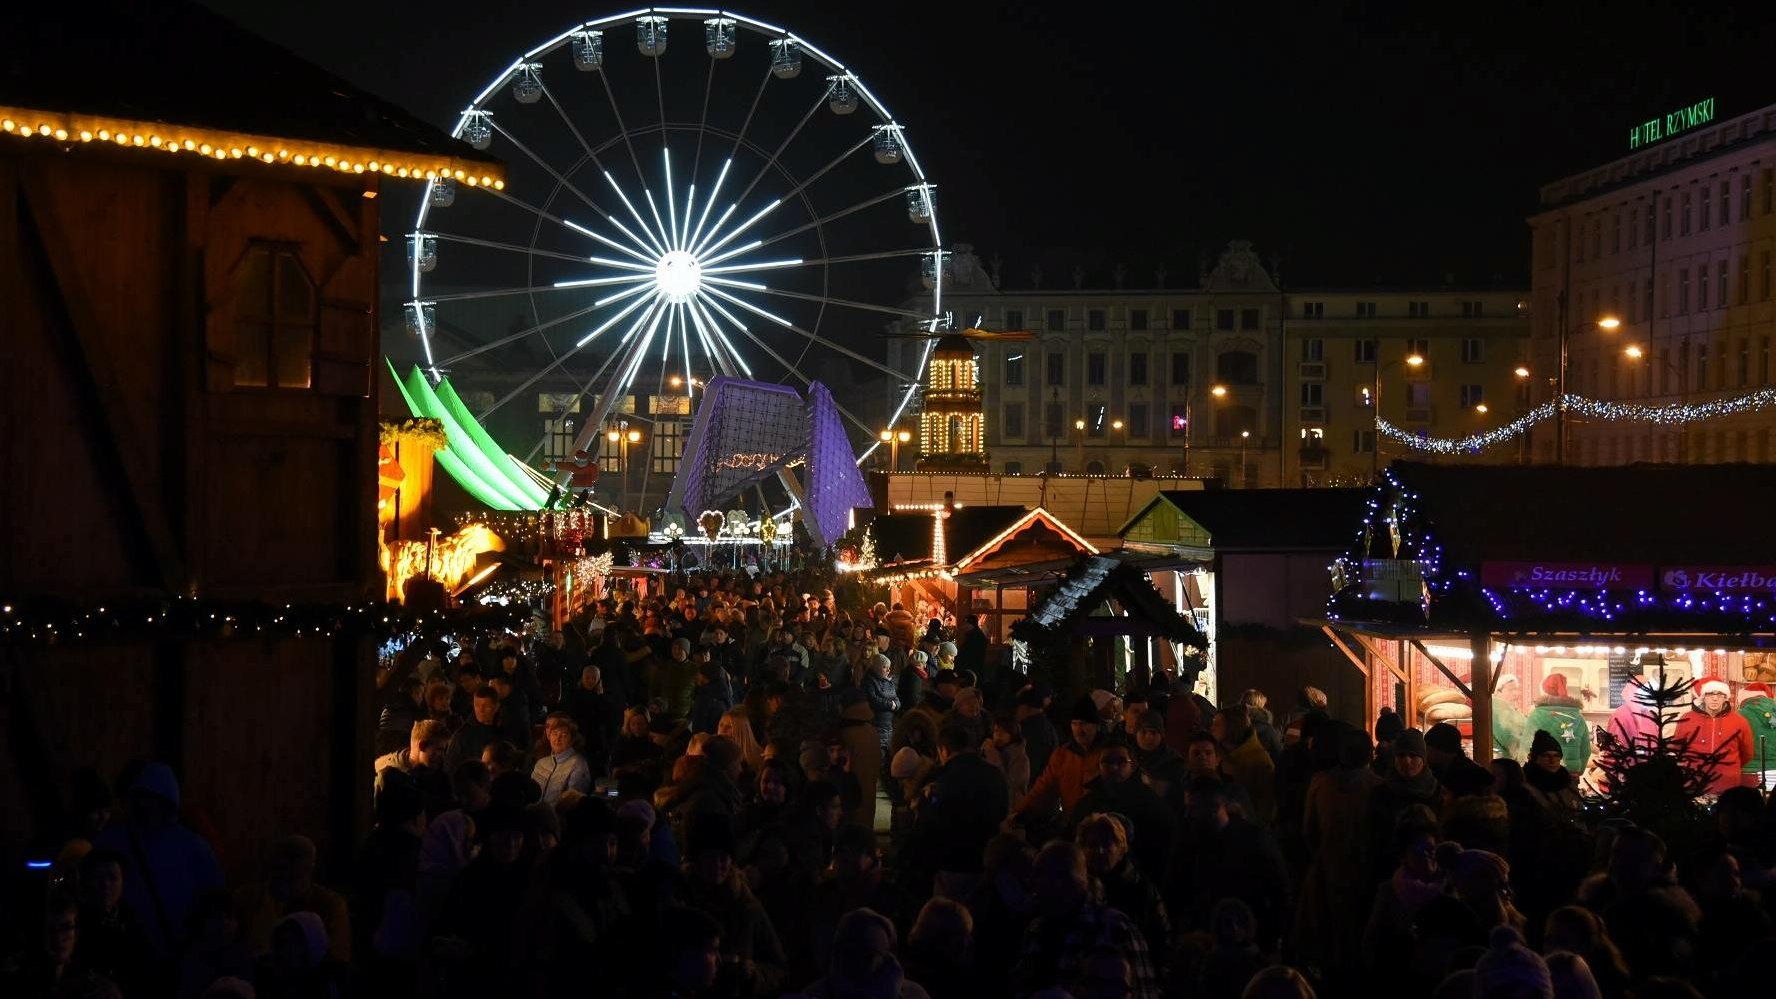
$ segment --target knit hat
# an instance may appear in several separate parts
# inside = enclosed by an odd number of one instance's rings
[[[1096,689],[1090,693],[1089,698],[1100,713],[1111,703],[1117,699],[1116,695],[1108,690]]]
[[[891,666],[892,662],[887,655],[877,654],[871,659],[872,667],[878,671],[886,667]]]
[[[1422,757],[1426,756],[1426,745],[1425,738],[1422,732],[1415,728],[1409,728],[1404,731],[1392,741],[1393,752],[1395,756],[1412,755]]]
[[[1742,704],[1746,701],[1755,697],[1772,697],[1772,692],[1768,684],[1760,682],[1743,685],[1736,698],[1736,702]]]
[[[1559,752],[1564,754],[1563,748],[1559,741],[1547,731],[1538,729],[1534,734],[1530,749],[1530,757],[1532,758],[1546,752]]]
[[[1712,693],[1717,693],[1731,697],[1730,687],[1725,681],[1717,679],[1709,679],[1699,685],[1698,697],[1705,697]]]
[[[1542,682],[1542,689],[1545,694],[1557,697],[1568,697],[1568,683],[1564,674],[1558,673],[1549,673]]]
[[[928,661],[929,657],[927,653],[922,650],[915,650],[911,652],[909,657],[913,663],[923,665]]]
[[[1519,679],[1517,675],[1513,673],[1505,673],[1499,677],[1495,685],[1495,695],[1497,690],[1508,684],[1518,683]]]
[[[154,795],[177,807],[181,800],[180,787],[177,779],[168,765],[160,762],[153,762],[146,765],[131,786],[131,791]]]
[[[931,680],[934,687],[946,684],[950,684],[954,685],[959,684],[959,678],[955,671],[951,669],[940,669]]]
[[[656,813],[651,803],[640,798],[626,801],[618,807],[617,813],[618,818],[636,817],[644,821],[647,827],[651,830],[656,820]]]
[[[954,659],[958,653],[958,647],[952,642],[945,642],[939,644],[938,653],[941,658],[945,658]]]
[[[1069,720],[1091,723],[1095,725],[1103,722],[1092,697],[1088,695],[1083,695],[1075,700],[1070,709]]]
[[[1162,733],[1166,732],[1165,718],[1161,712],[1154,710],[1148,710],[1141,715],[1137,725],[1137,730],[1150,730]]]
[[[1527,947],[1520,932],[1510,925],[1493,928],[1490,937],[1490,948],[1475,965],[1477,995],[1507,994],[1512,995],[1538,994],[1549,999],[1554,995],[1550,971],[1542,957]]]
[[[1459,730],[1453,725],[1446,722],[1439,722],[1424,733],[1424,743],[1429,748],[1435,748],[1442,752],[1454,754],[1461,751],[1461,736]]]
[[[1391,710],[1384,710],[1378,715],[1374,728],[1375,739],[1379,742],[1391,742],[1398,738],[1404,730],[1404,721],[1399,714]]]

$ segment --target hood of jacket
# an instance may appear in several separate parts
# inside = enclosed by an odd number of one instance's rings
[[[1563,707],[1575,709],[1582,709],[1582,702],[1572,696],[1543,694],[1538,696],[1535,701],[1535,707]]]

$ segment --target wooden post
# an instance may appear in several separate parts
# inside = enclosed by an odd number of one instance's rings
[[[1470,635],[1472,660],[1470,684],[1472,690],[1473,724],[1473,758],[1483,766],[1489,766],[1493,756],[1492,728],[1493,686],[1490,675],[1492,669],[1490,634],[1481,630]]]

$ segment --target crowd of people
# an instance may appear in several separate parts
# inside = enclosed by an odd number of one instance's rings
[[[81,776],[41,929],[5,968],[6,995],[236,997],[612,995],[758,997],[1302,997],[1336,995],[1606,999],[1742,994],[1762,984],[1776,898],[1776,813],[1753,786],[1724,789],[1708,829],[1676,857],[1647,829],[1591,821],[1559,738],[1529,732],[1523,760],[1473,761],[1450,724],[1415,730],[1388,712],[1366,727],[1332,718],[1324,695],[1310,686],[1279,711],[1257,690],[1211,705],[1179,677],[1159,675],[1141,689],[1058,692],[1009,669],[977,622],[837,599],[817,575],[698,575],[645,599],[613,595],[553,632],[479,635],[409,647],[382,672],[372,827],[347,871],[322,871],[314,843],[298,834],[277,840],[256,880],[228,886],[204,834],[187,819],[175,773],[153,762],[120,776],[118,801],[93,773]]]

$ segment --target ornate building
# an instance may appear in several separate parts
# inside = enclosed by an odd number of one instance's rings
[[[935,346],[927,371],[920,416],[918,469],[932,471],[987,471],[986,430],[974,348],[964,335],[952,333],[941,338]]]

